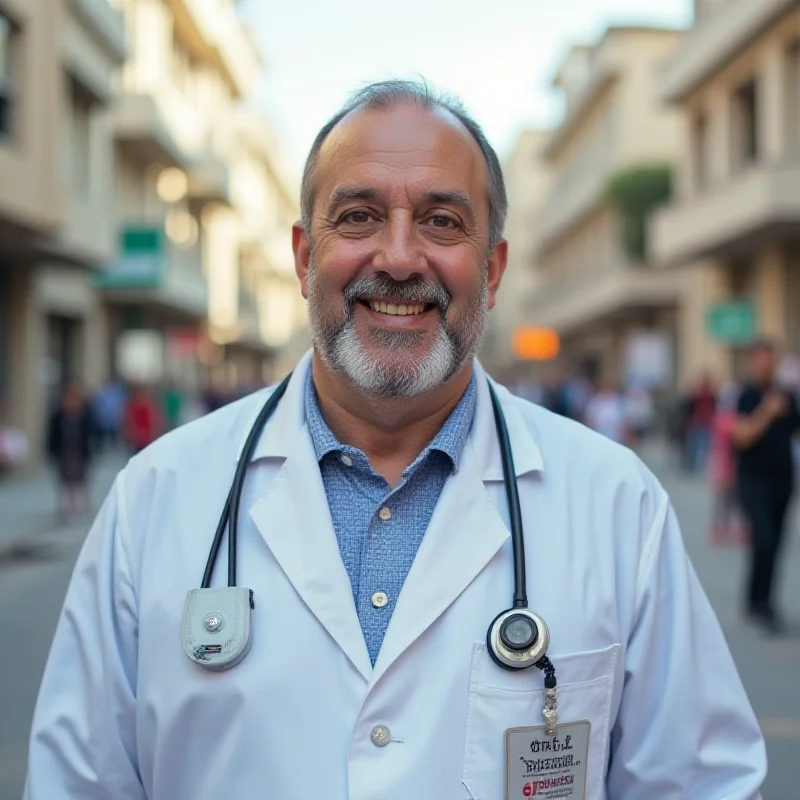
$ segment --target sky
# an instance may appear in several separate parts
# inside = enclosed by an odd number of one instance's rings
[[[561,114],[560,99],[550,83],[558,65],[572,44],[596,42],[609,25],[660,25],[685,28],[691,21],[692,0],[379,0],[367,3],[320,0],[240,0],[241,12],[266,56],[267,66],[252,105],[271,117],[291,174],[297,177],[316,132],[354,90],[368,82],[385,78],[424,76],[434,87],[458,95],[481,125],[502,159],[509,153],[521,129],[554,125]]]

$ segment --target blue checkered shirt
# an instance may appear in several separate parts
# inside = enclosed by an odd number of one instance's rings
[[[393,490],[383,477],[375,473],[364,453],[356,448],[339,442],[322,417],[312,377],[309,370],[305,403],[306,418],[318,461],[340,553],[350,579],[357,612],[371,661],[374,666],[393,610],[448,476],[457,470],[472,423],[476,401],[476,392],[474,375],[462,398],[434,439],[404,472],[400,483]]]

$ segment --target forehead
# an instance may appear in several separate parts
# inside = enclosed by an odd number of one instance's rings
[[[482,151],[467,129],[450,113],[441,109],[424,109],[408,102],[386,110],[358,109],[343,119],[328,136],[320,152],[316,180],[316,198],[323,201],[339,186],[343,184],[374,188],[386,194],[406,194],[410,196],[443,189],[461,189],[481,208],[488,196],[488,171]]]

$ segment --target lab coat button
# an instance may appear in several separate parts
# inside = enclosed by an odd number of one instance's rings
[[[388,727],[384,725],[376,725],[371,732],[371,742],[377,747],[384,747],[390,743],[391,739],[391,733]]]
[[[372,596],[372,603],[375,608],[381,608],[386,606],[388,602],[388,595],[382,591],[377,591]]]

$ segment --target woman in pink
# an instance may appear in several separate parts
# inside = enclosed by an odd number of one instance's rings
[[[709,479],[714,495],[714,504],[712,514],[712,542],[720,544],[739,544],[745,541],[746,533],[737,508],[736,499],[736,454],[732,442],[732,431],[737,418],[736,405],[738,390],[735,385],[730,384],[724,388],[720,394],[718,407],[711,426],[711,444],[709,458]]]

